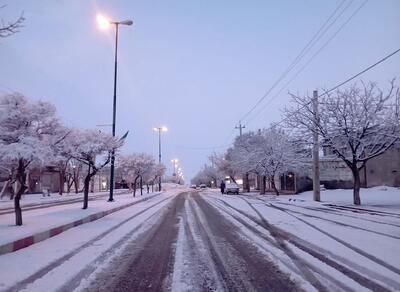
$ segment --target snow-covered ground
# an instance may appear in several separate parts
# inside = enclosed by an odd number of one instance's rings
[[[95,199],[89,201],[89,206],[86,210],[82,210],[82,194],[70,194],[62,196],[53,193],[50,197],[43,197],[40,195],[25,195],[21,201],[22,208],[27,205],[26,210],[22,212],[23,216],[23,226],[15,226],[15,217],[12,208],[12,204],[5,202],[4,205],[0,205],[0,245],[7,243],[57,227],[66,224],[79,220],[102,211],[105,211],[141,200],[149,196],[152,196],[159,193],[149,194],[144,193],[142,197],[137,191],[136,197],[132,197],[132,193],[126,190],[119,190],[114,197],[115,201],[111,203],[107,202],[108,193],[98,193],[90,194],[89,199]],[[172,190],[181,190],[182,188],[173,184],[166,184],[162,187],[165,191]],[[43,208],[38,208],[38,204],[44,204]],[[10,213],[4,214],[1,213],[7,211]],[[61,203],[52,205],[49,203]],[[30,210],[28,206],[34,206]]]
[[[353,203],[353,189],[321,190],[321,203],[328,204],[335,204],[349,207],[360,208],[360,209],[367,208],[372,210],[389,211],[400,211],[400,188],[382,186],[367,188],[361,188],[360,194],[361,200],[361,205],[356,207]],[[262,196],[284,201],[299,201],[313,202],[313,192],[310,191],[305,192],[293,195],[288,195],[284,194],[277,196],[271,193]],[[253,192],[243,194],[246,195],[260,197],[259,193]]]
[[[359,209],[343,207],[339,205],[351,205],[351,191],[345,190],[325,191],[320,195],[324,203],[312,202],[312,192],[289,196],[285,195],[277,197],[273,195],[260,196],[253,193],[236,196],[223,196],[215,192],[210,192],[205,195],[209,203],[216,207],[222,214],[241,229],[245,237],[252,241],[255,245],[284,270],[297,277],[301,275],[304,282],[313,283],[315,279],[330,290],[354,289],[355,291],[378,290],[383,287],[390,290],[400,291],[400,221],[400,213],[398,209],[400,202],[400,189],[378,187],[362,191],[361,197],[363,204]],[[253,225],[255,230],[249,229],[249,225]]]
[[[307,291],[400,291],[400,219],[398,189],[379,187],[361,191],[362,207],[353,208],[351,190],[322,191],[321,197],[323,202],[312,202],[312,192],[295,195],[283,195],[278,197],[271,195],[260,196],[255,194],[223,195],[214,190],[192,191],[181,196],[175,196],[188,190],[184,187],[167,184],[165,193],[146,195],[149,199],[113,213],[95,221],[72,228],[56,236],[15,252],[0,255],[0,291],[66,291],[91,289],[96,280],[106,275],[112,278],[119,277],[108,267],[121,263],[115,260],[131,256],[129,252],[143,254],[147,246],[137,246],[141,238],[147,238],[145,242],[152,242],[151,228],[167,221],[172,223],[153,230],[154,234],[171,233],[176,227],[177,233],[171,252],[172,265],[167,262],[159,263],[172,268],[169,288],[173,291],[201,291],[204,286],[216,291],[229,290],[229,277],[240,277],[235,283],[244,283],[246,287],[253,287],[255,279],[264,279],[256,274],[261,267],[270,274],[266,280],[286,275],[299,287]],[[53,222],[65,222],[83,212],[81,202],[30,210],[25,215],[25,226],[13,227],[13,214],[0,215],[0,240],[15,238],[16,232],[35,231],[42,226],[52,226]],[[96,211],[137,200],[130,194],[120,194],[112,205],[103,198],[89,202],[89,210]],[[243,262],[250,263],[260,257],[264,259],[256,262],[260,265],[256,267],[245,266]],[[282,272],[276,273],[275,268],[268,269],[269,262]],[[163,247],[171,244],[161,240]]]
[[[366,188],[362,188],[360,194],[362,204],[360,208],[366,207],[370,208],[389,209],[396,209],[400,211],[400,188],[389,187],[385,186],[378,186],[380,187]],[[321,202],[337,204],[349,206],[353,206],[353,189],[338,189],[336,190],[327,190],[321,191]],[[305,200],[308,201],[313,201],[313,192],[309,191],[296,195],[286,196],[282,196],[285,197]]]
[[[77,273],[87,272],[100,264],[102,258],[106,258],[110,254],[118,253],[124,246],[124,239],[139,236],[145,229],[149,227],[156,218],[162,215],[163,208],[179,193],[183,191],[184,187],[166,186],[166,191],[159,195],[153,195],[150,199],[106,216],[98,220],[72,228],[56,236],[15,252],[6,254],[0,256],[0,270],[2,271],[0,279],[0,291],[11,289],[27,291],[54,291],[63,287],[67,290],[65,279],[73,279]],[[15,237],[18,232],[13,230],[19,228],[25,232],[32,232],[44,226],[53,225],[53,221],[63,221],[79,217],[78,213],[85,212],[72,204],[71,208],[65,208],[70,205],[64,205],[59,211],[57,207],[51,207],[51,213],[48,208],[32,211],[34,214],[30,216],[25,216],[26,225],[22,227],[14,227],[1,222],[0,241],[8,241]],[[89,210],[102,210],[116,204],[122,204],[136,200],[130,195],[120,195],[115,202],[111,204],[103,200],[94,201],[89,203]],[[2,215],[0,219],[5,221],[10,220],[1,218],[14,217],[9,215]]]

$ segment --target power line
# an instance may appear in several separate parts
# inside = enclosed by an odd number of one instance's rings
[[[347,83],[351,81],[368,71],[387,60],[388,59],[396,54],[400,52],[400,48],[387,55],[375,63],[369,66],[363,70],[335,86],[330,89],[319,95],[318,94],[318,98],[330,93],[331,92],[337,89]],[[287,119],[288,118],[283,118],[278,122],[273,124],[274,126],[279,125],[286,121]],[[311,103],[311,101],[301,107],[296,111],[298,111],[302,109]]]
[[[338,29],[310,58],[296,73],[292,78],[288,80],[285,84],[265,105],[250,119],[246,122],[249,122],[253,120],[263,112],[269,104],[279,96],[284,89],[286,89],[289,84],[298,77],[298,76],[319,54],[338,34],[363,7],[369,0],[365,0],[350,16]]]
[[[246,114],[242,116],[241,120],[243,120],[257,108],[257,107],[271,92],[279,83],[283,79],[286,77],[286,76],[301,60],[312,48],[316,43],[328,30],[337,20],[352,3],[354,0],[351,1],[339,14],[325,29],[325,27],[334,16],[340,8],[345,2],[347,0],[343,0],[328,18],[314,35],[306,45],[291,63],[274,83],[268,90],[255,104]]]
[[[320,95],[321,96],[325,95],[347,83],[353,80],[359,76],[373,68],[399,52],[400,52],[400,48],[390,54],[380,60],[372,65],[368,67],[362,71],[351,77],[334,87]]]

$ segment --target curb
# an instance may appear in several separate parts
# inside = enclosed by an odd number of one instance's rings
[[[50,229],[45,231],[40,232],[36,234],[28,236],[18,240],[13,241],[13,242],[0,245],[0,255],[9,253],[25,248],[29,246],[47,239],[66,231],[71,228],[100,219],[110,214],[121,210],[141,202],[146,201],[150,199],[163,193],[162,191],[158,193],[150,196],[130,203],[125,205],[120,206],[104,211],[89,215],[81,219],[56,227]]]

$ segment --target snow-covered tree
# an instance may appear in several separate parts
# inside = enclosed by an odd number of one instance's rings
[[[159,178],[163,177],[165,175],[166,171],[166,166],[164,164],[160,163],[156,165],[153,170],[153,182],[159,181]],[[151,184],[154,185],[154,184],[155,183]],[[160,189],[159,191],[161,191]]]
[[[84,181],[84,200],[83,209],[87,209],[88,205],[88,199],[89,187],[91,179],[94,176],[105,166],[110,162],[113,148],[116,152],[123,144],[123,141],[119,140],[111,135],[94,130],[75,130],[67,137],[71,138],[73,158],[87,166],[87,172]]]
[[[250,131],[241,136],[237,137],[231,150],[231,156],[233,161],[233,165],[237,172],[246,173],[254,173],[262,177],[260,192],[265,194],[266,181],[270,182],[271,186],[277,195],[280,195],[275,183],[275,179],[278,174],[291,170],[297,170],[305,164],[304,155],[297,149],[298,145],[292,141],[291,137],[286,134],[283,130],[276,127],[271,127],[255,132]]]
[[[400,124],[399,120],[400,106],[400,94],[399,87],[392,81],[389,89],[385,92],[374,83],[363,84],[359,86],[355,84],[346,90],[338,90],[333,93],[326,93],[319,97],[319,120],[314,118],[314,112],[312,102],[312,97],[302,97],[292,94],[293,107],[285,110],[286,119],[289,126],[298,130],[298,134],[306,139],[316,132],[322,139],[323,146],[329,148],[333,155],[343,160],[352,172],[354,181],[353,192],[354,204],[360,205],[360,171],[364,168],[367,161],[382,154],[391,147],[399,138]]]
[[[53,152],[53,156],[51,164],[57,166],[59,173],[59,195],[63,195],[65,182],[67,182],[68,190],[70,189],[70,183],[72,186],[73,176],[73,171],[72,166],[71,168],[74,153],[73,140],[74,135],[72,134],[73,130],[65,127],[59,127],[58,132],[52,140],[56,140],[55,143],[51,143],[51,147]]]
[[[218,186],[221,180],[223,180],[224,176],[219,170],[218,168],[213,165],[206,165],[208,164],[204,165],[203,170],[204,175],[208,178],[210,182],[210,186],[212,186],[214,181],[214,185],[217,186]]]
[[[135,154],[124,155],[119,157],[118,163],[118,167],[124,177],[129,183],[133,185],[133,196],[137,195],[136,194],[137,183],[140,182],[141,196],[142,194],[143,179],[149,179],[150,177],[155,175],[156,169],[156,165],[154,157],[148,154],[144,153],[133,153]]]
[[[191,183],[195,185],[205,184],[206,185],[210,185],[211,183],[211,179],[205,174],[204,169],[202,169],[191,179]]]
[[[223,174],[230,177],[232,181],[236,182],[236,177],[238,173],[238,169],[235,165],[234,160],[234,152],[233,148],[228,148],[228,150],[223,154],[215,154],[217,153],[212,154],[210,158],[213,162],[218,171]]]
[[[60,126],[59,120],[56,116],[56,108],[52,105],[41,101],[35,102],[29,102],[27,98],[20,94],[11,94],[0,97],[0,163],[8,168],[11,172],[11,183],[15,185],[16,192],[14,198],[14,203],[16,219],[16,225],[22,225],[22,213],[20,205],[20,200],[22,195],[28,188],[26,184],[28,169],[35,166],[42,166],[50,160],[53,156],[52,143],[57,143],[58,138],[63,138],[55,136]]]

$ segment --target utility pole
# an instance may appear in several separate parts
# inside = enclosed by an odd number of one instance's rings
[[[243,188],[246,192],[250,192],[249,178],[249,174],[250,173],[246,172],[243,178]],[[239,134],[241,138],[242,135],[242,130],[246,127],[240,123],[242,122],[240,121],[239,120],[239,125],[235,127],[235,129],[239,129]]]
[[[239,135],[242,136],[242,129],[246,128],[245,127],[245,126],[241,124],[241,121],[239,121],[239,125],[235,127],[235,129],[239,129]]]
[[[318,132],[319,114],[319,110],[318,91],[314,89],[313,94],[313,101],[312,99],[313,107],[314,120],[313,143],[313,156],[312,154],[313,160],[313,197],[314,201],[320,201],[320,181],[319,158],[319,149]]]

